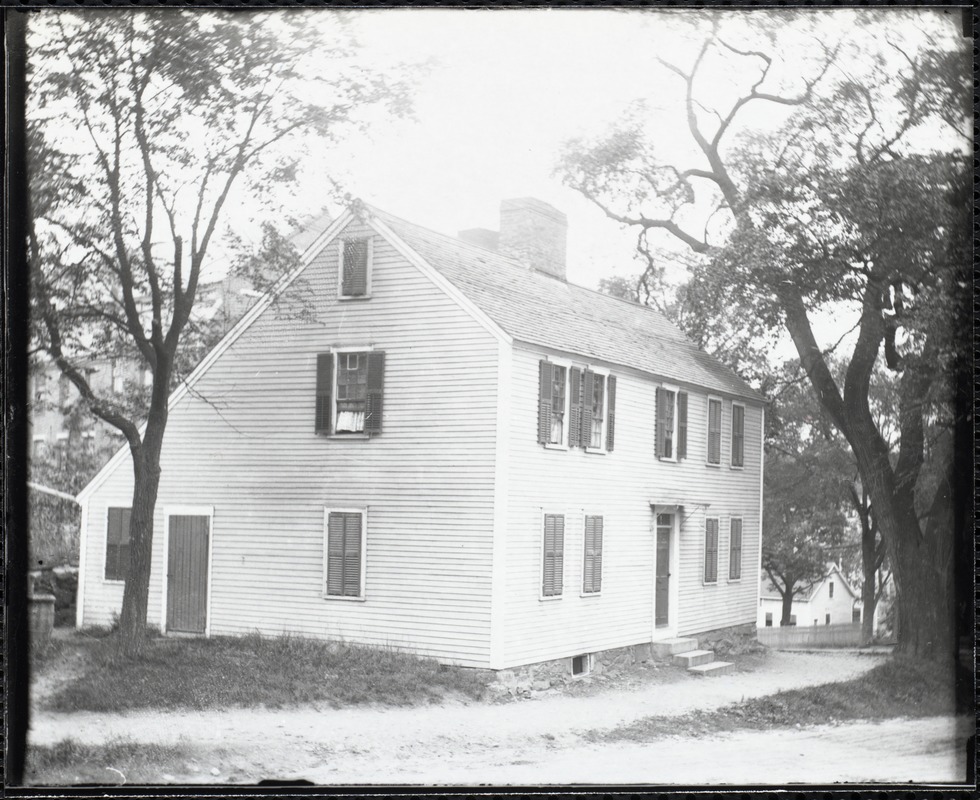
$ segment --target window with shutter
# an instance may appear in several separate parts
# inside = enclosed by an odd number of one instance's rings
[[[732,422],[731,465],[734,467],[742,467],[744,464],[744,406],[733,403],[732,408]]]
[[[382,432],[383,410],[385,355],[383,351],[351,352],[344,351],[317,355],[315,430],[317,434],[365,434],[375,436]]]
[[[708,402],[707,460],[708,464],[721,465],[721,430],[722,400],[715,398],[709,398]]]
[[[742,546],[742,521],[739,517],[730,519],[730,544],[729,567],[729,580],[739,580],[741,576]]]
[[[563,586],[564,515],[554,514],[544,514],[542,597],[561,597]]]
[[[583,590],[583,594],[592,594],[601,592],[602,555],[603,543],[603,516],[586,516],[584,528]]]
[[[369,293],[369,282],[372,252],[372,240],[368,238],[356,238],[342,241],[340,245],[340,298],[366,298]]]
[[[718,551],[718,540],[719,522],[718,518],[707,518],[705,525],[704,572],[704,583],[713,583],[717,582]]]
[[[678,427],[679,417],[677,410],[678,391],[672,387],[658,387],[656,394],[656,437],[655,454],[660,460],[675,461],[678,457]]]
[[[364,599],[363,585],[365,540],[364,532],[365,524],[365,511],[356,509],[352,510],[326,510],[324,582],[324,593],[326,597],[337,598]]]
[[[677,397],[677,459],[687,458],[687,424],[688,402],[688,394],[685,392],[678,392]]]
[[[124,581],[128,575],[129,561],[130,525],[131,508],[109,507],[107,515],[105,572],[104,576],[105,580]]]

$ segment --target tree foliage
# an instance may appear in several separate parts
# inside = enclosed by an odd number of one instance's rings
[[[132,454],[135,483],[130,533],[131,561],[120,625],[128,650],[138,651],[145,631],[153,516],[160,476],[160,452],[168,415],[167,400],[176,379],[184,371],[188,326],[206,267],[222,233],[221,221],[255,195],[276,197],[276,186],[295,180],[304,158],[324,158],[331,143],[365,122],[365,108],[399,115],[407,110],[406,86],[395,76],[375,73],[358,63],[353,31],[342,13],[293,11],[275,13],[188,10],[91,11],[39,14],[30,32],[29,91],[32,225],[30,239],[33,339],[37,350],[46,353],[75,385],[88,411],[123,433]],[[133,404],[113,393],[96,393],[78,364],[92,355],[126,356],[140,361],[154,376],[147,397]]]
[[[639,230],[640,250],[650,253],[666,240],[701,257],[691,270],[690,290],[709,299],[702,309],[739,326],[752,339],[751,325],[788,333],[824,413],[850,446],[894,568],[901,609],[900,646],[916,654],[947,657],[953,650],[951,461],[930,445],[930,430],[944,443],[954,421],[954,386],[962,387],[969,309],[969,167],[963,148],[965,90],[969,87],[967,44],[943,16],[924,11],[880,16],[854,11],[851,29],[842,37],[839,23],[823,29],[808,12],[753,17],[753,25],[732,26],[721,16],[692,38],[687,64],[659,59],[664,79],[673,78],[689,147],[663,148],[637,114],[597,141],[571,143],[562,163],[566,181],[619,222]],[[873,412],[870,387],[880,356],[897,377],[894,453]],[[837,317],[838,340],[819,343],[814,322],[822,315]],[[763,125],[749,114],[764,107],[780,115]],[[829,363],[832,353],[844,363],[836,377]],[[799,36],[811,37],[803,48],[790,45]],[[923,493],[929,475],[936,491]]]

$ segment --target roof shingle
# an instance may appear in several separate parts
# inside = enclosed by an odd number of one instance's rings
[[[506,256],[424,228],[372,207],[371,211],[431,266],[436,269],[516,340],[632,368],[660,377],[758,401],[764,398],[729,368],[699,348],[657,310],[581,287],[529,268]]]

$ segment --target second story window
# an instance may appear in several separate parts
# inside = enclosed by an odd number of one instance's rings
[[[707,441],[707,464],[720,465],[721,461],[721,429],[722,403],[720,399],[714,398],[708,398]]]
[[[662,460],[674,461],[686,457],[687,437],[687,418],[688,394],[669,387],[658,387],[656,399],[656,430],[655,453]]]
[[[339,297],[344,298],[367,298],[370,293],[370,276],[372,256],[372,240],[368,238],[345,239],[340,243],[339,284]]]
[[[385,353],[380,351],[342,352],[320,354],[317,358],[317,374],[315,424],[315,432],[323,435],[338,434],[365,434],[370,436],[379,435],[382,429]]]
[[[616,377],[591,370],[559,365],[543,359],[539,364],[538,424],[537,436],[539,444],[611,451],[614,446]]]

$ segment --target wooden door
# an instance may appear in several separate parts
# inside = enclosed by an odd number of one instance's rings
[[[167,585],[167,631],[204,634],[206,629],[209,537],[209,517],[197,515],[174,515],[169,517],[169,535]]]
[[[656,563],[655,626],[662,627],[669,625],[669,615],[670,541],[673,524],[673,514],[658,514],[656,530]]]

